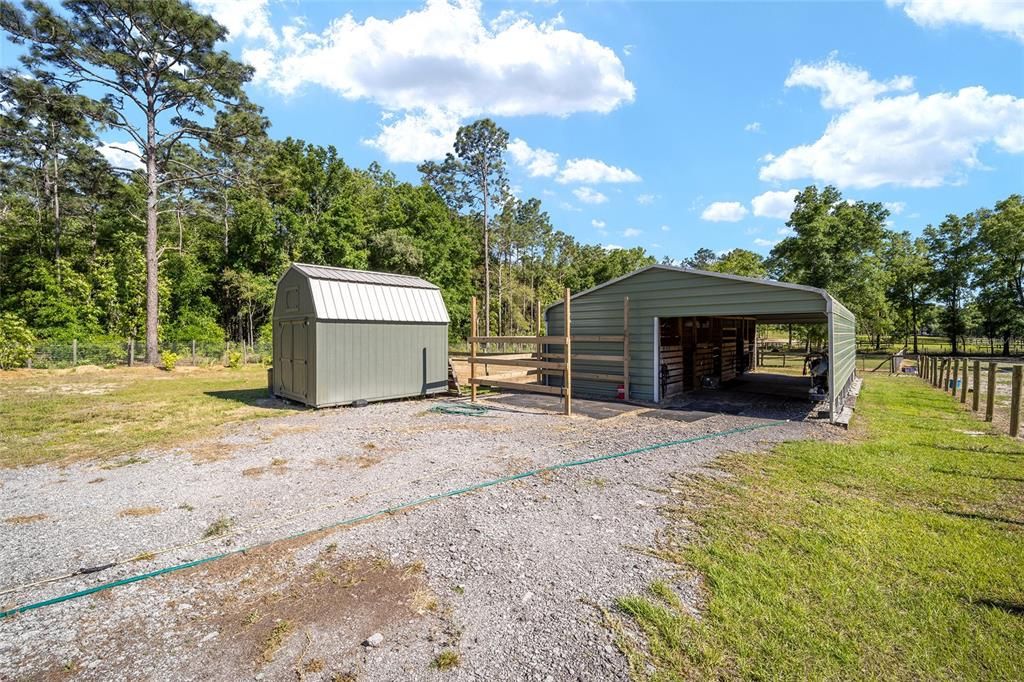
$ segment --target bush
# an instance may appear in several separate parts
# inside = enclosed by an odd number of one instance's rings
[[[161,361],[164,368],[168,371],[173,371],[180,358],[178,354],[172,351],[165,351],[167,350],[161,352]]]
[[[23,320],[12,313],[6,313],[0,316],[0,369],[9,369],[26,365],[33,353],[36,339]]]
[[[228,366],[231,368],[239,368],[242,363],[242,352],[233,350],[228,353]]]

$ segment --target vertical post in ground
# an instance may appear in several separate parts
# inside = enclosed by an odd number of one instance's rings
[[[627,295],[624,299],[623,345],[623,353],[624,399],[628,401],[630,398],[630,343],[629,320],[629,298]]]
[[[943,378],[944,376],[942,387],[945,392],[949,392],[950,380],[950,375],[952,374],[953,368],[954,359],[952,358],[947,359],[944,373]]]
[[[191,340],[191,356],[192,366],[196,366],[196,344],[195,340]]]
[[[571,293],[569,288],[566,288],[564,294],[564,363],[565,361],[563,388],[564,398],[564,410],[566,416],[571,416],[572,412],[572,408],[571,404],[572,398],[571,357],[571,314],[570,310],[571,300]]]
[[[932,363],[931,382],[933,387],[937,387],[939,384],[940,367],[939,364],[940,361],[938,357],[932,358]]]
[[[990,422],[993,420],[994,406],[994,401],[996,385],[997,363],[989,362],[988,371],[986,397],[986,408],[985,421]]]
[[[536,303],[535,326],[535,336],[539,337],[542,335],[541,316],[541,304],[539,300]],[[537,361],[541,361],[543,358],[543,345],[538,342],[535,347],[535,353],[534,357]],[[544,384],[544,371],[538,368],[536,371],[537,375],[537,384]]]
[[[979,410],[980,404],[980,360],[974,360],[972,370],[973,368],[973,382],[972,405],[972,410],[976,412]]]
[[[1022,383],[1024,379],[1024,366],[1018,364],[1013,366],[1011,389],[1010,418],[1010,435],[1016,437],[1020,432]]]
[[[130,338],[128,342],[128,366],[131,367],[134,365],[134,339]]]
[[[962,382],[960,396],[960,402],[966,404],[968,383],[968,359],[964,358],[962,362]]]
[[[73,338],[72,347],[72,365],[77,367],[78,357],[78,340]]]
[[[476,339],[477,335],[477,299],[474,295],[471,299],[470,340],[470,384],[471,402],[475,402],[477,398],[476,371],[477,345]]]

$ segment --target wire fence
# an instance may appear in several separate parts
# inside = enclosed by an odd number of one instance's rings
[[[145,364],[146,344],[140,340],[119,342],[93,342],[72,340],[71,342],[38,344],[26,364],[30,368],[49,369],[91,365],[105,367],[128,366]],[[272,356],[271,343],[258,342],[254,345],[229,341],[211,343],[195,341],[175,342],[161,342],[159,349],[161,353],[170,352],[177,356],[177,364],[196,366],[216,365],[233,366],[248,364],[269,364]]]

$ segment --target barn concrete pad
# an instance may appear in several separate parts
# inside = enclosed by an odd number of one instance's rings
[[[603,401],[580,399],[573,399],[572,403],[573,413],[595,419],[600,420],[611,418],[646,409],[640,406],[619,402]],[[561,398],[555,396],[524,393],[513,393],[505,395],[486,398],[486,402],[561,413],[563,409]]]

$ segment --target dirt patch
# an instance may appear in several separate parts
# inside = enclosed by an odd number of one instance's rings
[[[361,454],[352,456],[344,455],[337,457],[337,461],[344,464],[351,464],[364,469],[369,468],[383,461],[382,457]]]
[[[32,515],[13,516],[4,519],[5,522],[11,524],[28,524],[44,520],[48,518],[46,514],[36,514]]]
[[[140,517],[154,515],[159,513],[162,511],[160,507],[152,506],[144,506],[140,507],[127,508],[118,512],[118,516],[123,517]]]

